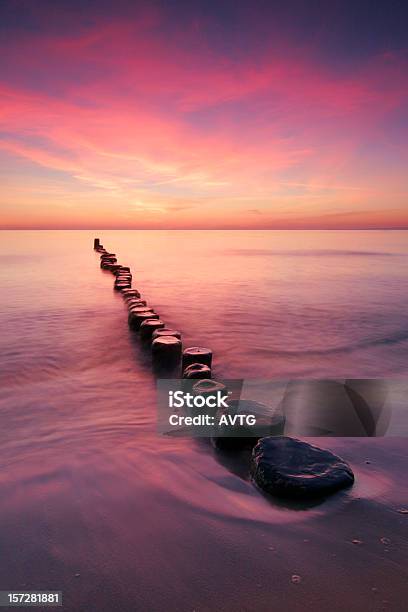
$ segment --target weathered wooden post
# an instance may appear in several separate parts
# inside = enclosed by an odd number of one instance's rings
[[[164,336],[172,336],[177,338],[181,341],[181,334],[179,331],[170,329],[171,328],[164,327],[166,328],[159,329],[154,332],[152,338],[153,340],[159,337]]]
[[[175,336],[158,336],[152,340],[152,357],[154,368],[162,370],[172,368],[179,366],[182,352],[182,343],[180,339]],[[157,332],[161,330],[156,330],[153,335]]]
[[[212,352],[210,349],[202,347],[188,347],[183,352],[182,366],[183,372],[186,368],[186,367],[194,363],[200,363],[206,365],[211,369],[212,357]]]
[[[188,379],[211,379],[211,368],[205,364],[197,363],[193,363],[186,367],[183,372],[183,378]]]
[[[159,319],[159,315],[151,310],[146,309],[141,311],[142,310],[138,310],[134,309],[129,311],[128,322],[130,328],[138,331],[142,322],[151,319]]]
[[[145,342],[151,342],[153,332],[164,327],[165,326],[164,322],[159,319],[149,319],[142,322],[140,326],[140,335],[141,339]]]

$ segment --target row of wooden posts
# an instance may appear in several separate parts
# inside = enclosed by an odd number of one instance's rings
[[[138,290],[132,287],[132,274],[129,267],[119,264],[115,253],[108,252],[100,242],[99,238],[94,238],[94,250],[100,254],[100,265],[102,269],[110,271],[115,277],[114,289],[122,294],[128,309],[128,323],[130,328],[138,333],[145,346],[151,345],[153,367],[157,370],[172,373],[181,372],[183,378],[190,379],[211,379],[212,351],[204,347],[187,347],[183,351],[181,333],[166,326],[154,309],[148,306]]]

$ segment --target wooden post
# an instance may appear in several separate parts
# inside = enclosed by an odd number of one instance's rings
[[[212,356],[212,352],[210,349],[202,347],[190,347],[183,350],[182,361],[182,370],[184,371],[186,367],[194,363],[200,363],[206,365],[211,369]]]

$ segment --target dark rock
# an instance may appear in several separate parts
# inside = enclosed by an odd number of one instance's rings
[[[276,496],[300,499],[320,496],[324,496],[351,485],[354,481],[354,475],[349,465],[339,457],[331,452],[293,438],[281,436],[261,438],[253,450],[251,465],[251,473],[256,484],[265,491]]]
[[[94,249],[96,249],[100,247],[100,239],[98,238],[94,238]]]
[[[184,372],[186,367],[194,363],[201,363],[211,368],[212,356],[212,352],[210,349],[202,347],[190,347],[183,350],[182,368]]]
[[[188,379],[211,379],[211,368],[205,364],[197,363],[192,363],[191,365],[187,366],[183,372],[183,378]]]

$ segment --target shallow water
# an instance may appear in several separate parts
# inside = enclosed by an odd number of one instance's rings
[[[358,476],[355,488],[315,507],[290,507],[264,498],[249,481],[247,458],[216,454],[205,441],[163,438],[156,435],[155,386],[149,358],[128,330],[122,298],[112,291],[112,275],[99,269],[99,258],[92,250],[93,235],[99,235],[107,248],[117,253],[120,262],[133,268],[133,284],[169,325],[181,330],[185,345],[206,344],[214,350],[216,375],[227,378],[352,377],[385,377],[399,380],[394,387],[397,418],[394,434],[404,418],[408,347],[407,277],[408,233],[402,232],[98,231],[2,232],[0,250],[2,299],[0,352],[1,400],[0,491],[2,502],[0,536],[2,589],[63,589],[67,610],[268,610],[285,596],[292,609],[324,609],[330,598],[334,574],[338,574],[338,602],[352,610],[383,605],[370,588],[383,581],[387,600],[397,611],[403,586],[405,516],[396,512],[406,501],[406,440],[331,440],[326,445],[349,459]],[[365,528],[369,516],[372,541],[357,551],[350,542]],[[386,554],[378,544],[377,527],[394,541]],[[305,575],[298,591],[293,592],[292,573]],[[343,566],[351,545],[353,561],[346,570]],[[363,577],[359,576],[359,564],[366,569]],[[277,579],[281,589],[270,589]]]

